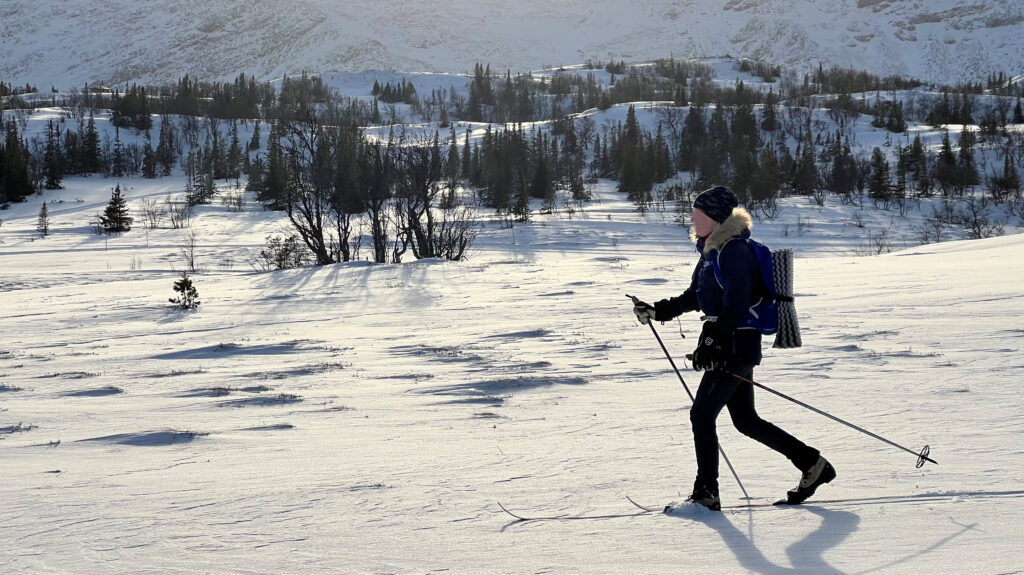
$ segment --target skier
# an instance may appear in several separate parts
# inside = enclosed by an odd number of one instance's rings
[[[689,311],[702,311],[704,321],[698,344],[692,355],[693,368],[704,372],[690,412],[697,463],[697,473],[691,494],[685,501],[715,510],[721,510],[718,481],[719,453],[716,420],[723,407],[727,407],[734,425],[738,431],[785,455],[803,473],[798,486],[787,493],[786,503],[799,504],[811,496],[820,485],[831,481],[837,476],[834,468],[820,453],[761,417],[755,411],[753,386],[732,374],[753,380],[753,368],[761,362],[761,333],[755,328],[742,328],[756,295],[763,287],[757,261],[746,241],[729,241],[736,238],[749,238],[752,221],[750,214],[738,205],[737,197],[726,187],[719,186],[704,191],[694,200],[691,237],[701,255],[693,273],[690,285],[681,295],[661,300],[652,305],[639,300],[633,310],[640,322],[645,325],[652,320],[664,322]],[[716,258],[720,268],[721,286],[716,278],[711,261]]]

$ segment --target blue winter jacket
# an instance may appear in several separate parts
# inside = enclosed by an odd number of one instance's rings
[[[697,249],[701,256],[693,271],[690,286],[681,295],[656,302],[655,307],[657,321],[666,321],[688,311],[699,311],[709,318],[715,318],[718,323],[733,331],[733,348],[730,363],[735,367],[742,365],[758,365],[761,360],[761,335],[756,328],[738,328],[747,321],[750,306],[754,303],[757,294],[762,288],[759,267],[752,249],[743,239],[750,237],[751,217],[744,209],[736,208],[731,216],[717,226],[708,239],[697,239]],[[718,257],[723,283],[717,281],[711,261]]]

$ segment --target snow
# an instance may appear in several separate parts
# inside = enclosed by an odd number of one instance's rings
[[[91,236],[85,223],[109,195],[111,180],[75,178],[52,207],[53,236],[33,238],[40,197],[6,210],[0,227],[4,346],[0,353],[0,500],[0,571],[44,573],[506,572],[667,573],[712,568],[717,572],[1015,573],[1022,563],[1021,379],[1024,303],[1020,291],[1024,235],[913,247],[882,256],[856,257],[864,230],[835,223],[851,216],[852,206],[791,204],[783,209],[810,222],[803,235],[783,236],[780,223],[760,222],[754,234],[777,247],[797,247],[798,304],[805,346],[796,350],[767,350],[757,380],[917,451],[927,443],[937,464],[915,469],[913,456],[761,391],[760,413],[824,452],[840,474],[803,508],[728,509],[720,515],[662,516],[515,523],[496,503],[526,515],[634,513],[625,496],[656,506],[685,497],[695,469],[687,417],[688,399],[648,329],[634,322],[626,292],[652,301],[683,290],[696,256],[670,214],[637,215],[606,181],[582,216],[548,215],[509,230],[487,222],[470,261],[456,263],[431,260],[399,265],[353,263],[258,274],[244,265],[245,254],[281,225],[280,215],[255,210],[232,214],[216,204],[203,208],[193,222],[204,272],[193,276],[203,304],[193,313],[178,311],[166,301],[182,266],[182,230],[134,230],[120,236]],[[722,416],[720,439],[754,502],[773,501],[800,477],[783,458],[736,433]],[[680,366],[700,322],[692,315],[657,328]],[[121,180],[132,202],[183,188],[180,178]],[[742,504],[740,490],[723,465],[724,504]],[[683,375],[693,390],[700,378],[684,366]]]
[[[288,232],[283,215],[261,210],[251,197],[242,213],[216,203],[198,208],[191,227],[197,238],[199,310],[183,313],[167,301],[184,265],[184,230],[135,228],[119,236],[95,236],[89,223],[119,183],[134,210],[144,200],[182,194],[186,182],[177,174],[159,180],[68,178],[64,187],[0,211],[0,502],[0,573],[266,573],[322,571],[364,573],[671,573],[695,571],[777,573],[1012,573],[1021,571],[1024,403],[1016,387],[1022,378],[1024,243],[1019,218],[1002,214],[1007,236],[921,245],[917,229],[941,200],[910,202],[905,218],[871,205],[784,198],[773,221],[755,213],[754,236],[776,248],[795,248],[797,301],[804,348],[766,351],[756,380],[916,451],[927,445],[938,464],[915,468],[914,456],[759,390],[759,413],[823,452],[840,474],[802,508],[726,509],[721,515],[637,515],[625,496],[658,507],[686,497],[695,471],[686,394],[652,335],[634,320],[626,293],[651,301],[683,291],[697,256],[671,209],[639,215],[607,180],[595,185],[595,200],[571,216],[562,209],[511,228],[484,212],[480,237],[466,262],[427,260],[396,265],[358,262],[256,274],[246,262],[268,235]],[[723,446],[755,504],[775,501],[800,477],[784,458],[738,434],[723,415],[718,429]],[[373,72],[324,78],[345,94],[364,98],[373,80],[414,82],[420,92],[466,84],[463,76]],[[701,322],[692,314],[656,327],[693,391],[700,377],[683,363]],[[847,128],[859,155],[887,142],[864,116]],[[516,522],[497,503],[524,515],[633,515],[589,520]],[[23,136],[35,139],[59,110],[40,109],[27,116]],[[720,483],[725,506],[745,503],[725,465]],[[624,121],[628,105],[590,113],[598,126]],[[41,239],[34,229],[42,201],[48,202],[52,235]],[[649,130],[659,119],[652,103],[637,103],[637,117]],[[457,138],[480,137],[483,125],[457,123]],[[914,126],[934,149],[942,132]],[[727,83],[743,76],[718,63]],[[96,126],[109,135],[109,116],[99,114]],[[141,143],[142,135],[123,130],[125,143]],[[251,126],[240,126],[240,140],[249,141]]]
[[[241,72],[263,81],[299,73],[377,69],[469,72],[477,62],[513,72],[588,60],[640,62],[667,57],[687,58],[732,55],[795,67],[800,75],[824,64],[867,70],[878,75],[904,75],[942,83],[979,80],[1001,71],[1017,76],[1024,69],[1023,18],[1019,2],[975,2],[967,0],[932,0],[925,2],[821,0],[603,0],[585,5],[575,1],[525,0],[515,3],[459,0],[411,3],[399,0],[252,0],[242,3],[229,0],[183,3],[160,0],[61,1],[7,0],[0,10],[0,79],[17,86],[32,83],[42,90],[100,83],[172,83],[188,73],[193,79],[231,81]]]

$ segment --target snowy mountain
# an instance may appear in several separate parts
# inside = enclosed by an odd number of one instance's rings
[[[305,71],[389,69],[460,72],[470,70],[476,61],[520,71],[593,59],[637,61],[669,56],[694,57],[730,54],[803,67],[832,64],[947,83],[984,78],[990,72],[1005,71],[1013,75],[1024,70],[1024,7],[1020,1],[979,3],[967,0],[894,1],[890,0],[598,0],[586,3],[566,0],[407,2],[396,0],[274,0],[183,2],[156,0],[62,1],[6,0],[0,8],[0,78],[7,83],[65,87],[90,82],[170,82],[186,73],[202,79],[231,79],[242,71],[264,80]]]

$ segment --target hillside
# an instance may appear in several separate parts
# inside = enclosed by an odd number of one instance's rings
[[[682,229],[659,214],[640,216],[606,181],[585,215],[541,217],[512,231],[488,221],[470,261],[378,265],[358,262],[256,275],[240,259],[280,225],[280,216],[251,205],[238,214],[216,205],[201,208],[193,224],[205,273],[194,276],[203,303],[195,313],[178,312],[166,300],[181,267],[182,230],[138,229],[120,236],[94,236],[83,225],[109,194],[108,181],[80,177],[66,182],[50,238],[32,238],[37,198],[6,211],[0,255],[4,345],[0,352],[0,500],[0,556],[5,571],[42,573],[299,572],[497,572],[678,573],[713,565],[722,572],[1011,572],[1020,565],[1022,475],[1021,331],[1005,320],[1024,315],[1018,274],[1007,273],[1006,262],[1024,258],[1024,235],[926,246],[874,258],[828,255],[798,260],[797,291],[805,348],[769,351],[757,375],[764,383],[917,450],[927,443],[938,464],[915,470],[914,457],[765,393],[758,396],[761,413],[824,451],[840,475],[804,508],[733,510],[711,517],[637,516],[583,521],[515,523],[496,506],[498,501],[525,514],[632,514],[626,494],[652,506],[682,497],[694,469],[685,394],[647,329],[635,323],[625,293],[652,299],[679,293],[695,262]],[[786,203],[787,213],[807,223],[802,235],[783,233],[783,223],[759,223],[754,234],[774,245],[856,252],[863,232],[836,222],[855,218],[852,205],[815,211],[804,203]],[[722,415],[722,443],[755,502],[772,501],[794,485],[799,475],[786,461],[736,433]],[[690,315],[657,328],[681,366],[700,322]],[[176,176],[161,181],[125,180],[132,203],[182,187]],[[725,503],[741,503],[741,492],[727,474],[722,481]],[[683,367],[691,388],[699,378]]]
[[[228,80],[243,72],[264,80],[301,72],[350,71],[374,68],[419,71],[466,72],[477,62],[490,63],[495,70],[523,71],[590,59],[640,61],[673,55],[677,57],[735,56],[755,58],[808,70],[821,64],[855,67],[881,75],[903,75],[943,83],[982,79],[992,72],[1020,73],[1024,68],[1024,11],[1018,3],[980,3],[963,0],[896,2],[885,0],[686,0],[606,0],[598,2],[540,1],[501,3],[492,1],[410,2],[387,0],[340,2],[329,0],[254,0],[243,5],[227,0],[183,4],[164,0],[67,1],[56,3],[8,0],[0,10],[0,79],[18,85],[30,82],[45,88],[134,81],[168,83],[186,74],[205,80]]]

